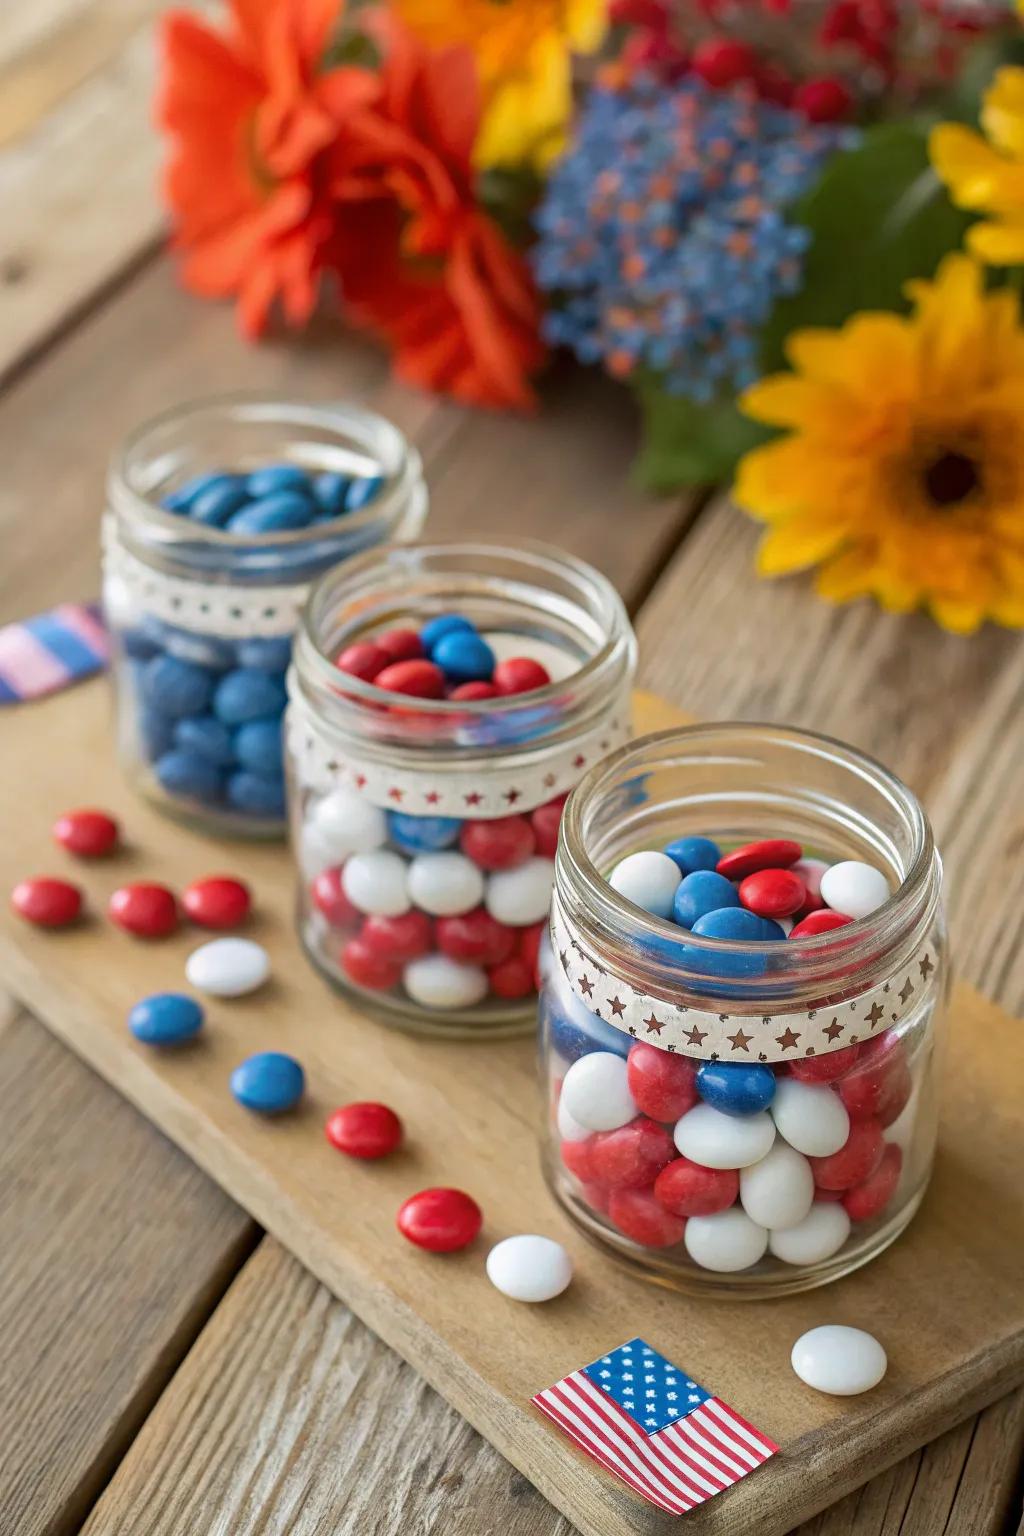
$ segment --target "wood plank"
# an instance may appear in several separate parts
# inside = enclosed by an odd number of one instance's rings
[[[27,1015],[20,1012],[0,1027],[0,1318],[4,1363],[0,1379],[0,1526],[21,1536],[59,1536],[76,1528],[254,1241],[254,1226],[240,1209],[128,1105]]]

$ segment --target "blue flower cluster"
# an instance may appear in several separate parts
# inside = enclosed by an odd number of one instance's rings
[[[703,403],[757,379],[759,332],[777,299],[798,290],[810,232],[787,220],[783,213],[815,184],[828,157],[851,140],[849,130],[813,126],[791,112],[760,102],[742,86],[730,91],[712,90],[694,78],[672,88],[643,75],[619,85],[600,84],[591,91],[571,149],[555,168],[537,215],[539,238],[533,257],[537,281],[554,298],[544,323],[548,341],[570,348],[585,364],[600,361],[613,376],[628,378],[637,368],[658,374],[669,390]]]

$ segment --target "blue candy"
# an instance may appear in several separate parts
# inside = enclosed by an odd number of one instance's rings
[[[306,470],[295,464],[283,463],[263,467],[249,474],[245,483],[245,488],[249,497],[255,500],[276,495],[283,491],[308,490],[309,484],[309,476]]]
[[[759,943],[785,937],[778,924],[762,918],[742,907],[734,906],[714,910],[700,917],[693,925],[692,932],[699,937]],[[685,963],[691,968],[706,975],[730,977],[752,977],[764,975],[766,968],[764,955],[721,952],[717,954],[687,946],[684,950]]]
[[[682,926],[691,930],[700,918],[711,912],[731,907],[739,907],[739,897],[735,888],[726,878],[710,870],[698,870],[684,876],[676,891],[673,904],[673,919]]]
[[[148,708],[173,719],[205,713],[213,695],[215,678],[204,666],[163,654],[145,664],[141,678],[141,685]]]
[[[361,509],[376,497],[383,483],[383,478],[379,476],[372,476],[353,480],[345,495],[345,512],[351,512]]]
[[[282,674],[287,671],[291,658],[292,642],[289,636],[279,637],[258,637],[240,641],[237,646],[237,658],[240,668],[251,668],[272,673]]]
[[[250,1057],[235,1069],[230,1078],[231,1091],[236,1100],[246,1108],[261,1114],[273,1115],[285,1112],[295,1107],[303,1095],[305,1082],[303,1069],[297,1060],[280,1052],[261,1052]]]
[[[459,630],[444,635],[433,646],[430,653],[434,663],[442,669],[450,682],[457,684],[472,681],[489,681],[493,675],[495,664],[495,656],[490,646],[475,632]]]
[[[335,472],[324,472],[317,476],[313,484],[314,497],[318,505],[327,517],[332,518],[342,515],[346,510],[346,498],[351,482],[350,476]]]
[[[222,799],[223,779],[221,770],[207,759],[192,751],[176,749],[165,753],[158,758],[155,765],[155,773],[162,787],[168,794],[195,799],[203,802],[214,803]]]
[[[121,632],[120,641],[125,653],[131,660],[146,661],[161,653],[161,643],[145,628],[141,626]]]
[[[236,732],[234,738],[234,750],[237,760],[243,767],[268,777],[281,777],[283,772],[282,719],[278,716],[274,718],[256,720],[243,725]]]
[[[231,483],[216,485],[204,491],[191,502],[189,513],[192,520],[207,526],[224,527],[231,516],[245,506],[249,498],[241,481]]]
[[[387,817],[390,840],[400,851],[411,854],[449,849],[457,843],[462,823],[460,819],[440,816],[418,816],[388,810]]]
[[[285,814],[285,789],[283,778],[264,775],[247,770],[240,770],[229,777],[227,787],[227,799],[234,809],[253,816],[280,818]]]
[[[427,622],[420,630],[420,639],[427,653],[432,656],[433,648],[446,636],[455,632],[463,631],[475,634],[477,629],[472,622],[463,616],[455,614],[443,614]]]
[[[225,767],[234,761],[234,751],[230,731],[210,714],[181,719],[175,724],[173,737],[175,745],[197,756],[218,767]]]
[[[702,1100],[723,1113],[734,1116],[748,1116],[765,1110],[772,1101],[776,1090],[776,1078],[770,1067],[755,1063],[728,1063],[707,1061],[699,1066],[696,1076],[696,1086]]]
[[[128,1025],[133,1036],[145,1044],[156,1046],[175,1046],[190,1040],[201,1030],[204,1020],[203,1008],[188,995],[173,993],[159,993],[143,999],[132,1008],[129,1014]]]
[[[214,637],[195,634],[191,632],[165,626],[161,637],[163,650],[177,659],[216,671],[225,671],[233,665],[234,655],[232,644]]]
[[[608,1051],[625,1058],[634,1043],[632,1037],[608,1024],[589,1010],[575,996],[567,999],[545,992],[543,1006],[543,1019],[551,1045],[564,1060],[571,1063],[584,1055],[597,1051]]]
[[[314,504],[306,497],[291,491],[284,491],[253,502],[232,516],[227,526],[230,533],[241,535],[255,535],[296,530],[308,527],[314,516]]]
[[[675,861],[684,875],[697,871],[714,871],[721,856],[719,847],[709,838],[697,836],[690,836],[677,839],[665,847],[664,852]]]
[[[196,501],[203,495],[225,487],[234,488],[238,485],[238,477],[230,473],[218,471],[194,477],[178,489],[165,497],[162,503],[165,509],[177,512],[190,512]]]
[[[174,741],[175,724],[167,715],[143,706],[138,713],[138,734],[144,756],[147,761],[152,762],[170,750]]]
[[[219,682],[213,695],[213,708],[217,718],[227,725],[234,726],[282,713],[286,702],[286,694],[282,681],[259,669],[243,667],[227,673]],[[201,713],[203,706],[198,709],[182,711],[182,713]]]

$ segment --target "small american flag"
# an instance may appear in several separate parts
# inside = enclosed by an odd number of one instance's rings
[[[644,1498],[670,1513],[683,1514],[743,1478],[777,1452],[778,1447],[726,1404],[708,1392],[639,1337],[538,1393],[531,1401],[595,1459]]]
[[[104,668],[109,660],[109,640],[96,608],[90,605],[68,603],[29,619],[0,627],[0,704],[19,702],[53,693]]]

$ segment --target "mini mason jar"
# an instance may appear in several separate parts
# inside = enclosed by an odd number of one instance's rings
[[[293,403],[253,397],[227,397],[178,408],[136,430],[114,457],[108,477],[108,510],[103,523],[104,607],[113,638],[119,755],[140,791],[163,809],[218,832],[277,837],[285,830],[282,729],[292,637],[310,582],[329,566],[387,540],[413,537],[426,516],[427,494],[419,456],[394,425],[359,407]]]
[[[622,601],[608,581],[585,563],[545,546],[474,544],[398,546],[365,555],[325,575],[312,590],[301,621],[289,683],[287,738],[293,846],[299,869],[298,929],[311,960],[334,985],[396,1026],[435,1035],[495,1037],[535,1029],[537,951],[547,924],[558,822],[565,797],[588,767],[628,738],[636,644]],[[470,622],[498,659],[527,657],[543,665],[551,681],[533,691],[475,701],[409,697],[339,671],[334,661],[346,648],[392,629],[419,630],[430,620],[455,613]]]
[[[540,1019],[545,1102],[544,1164],[554,1194],[585,1234],[653,1280],[699,1294],[740,1297],[784,1294],[824,1284],[868,1262],[898,1237],[918,1209],[929,1177],[936,1137],[938,1070],[948,975],[939,860],[926,817],[911,791],[876,762],[831,739],[769,725],[717,724],[654,735],[628,745],[591,769],[570,798],[562,824]],[[607,879],[624,857],[640,850],[662,850],[678,839],[709,838],[722,853],[757,840],[783,838],[802,844],[805,871],[851,860],[885,873],[891,895],[869,915],[811,937],[783,937],[791,919],[767,942],[707,937],[632,904]]]

